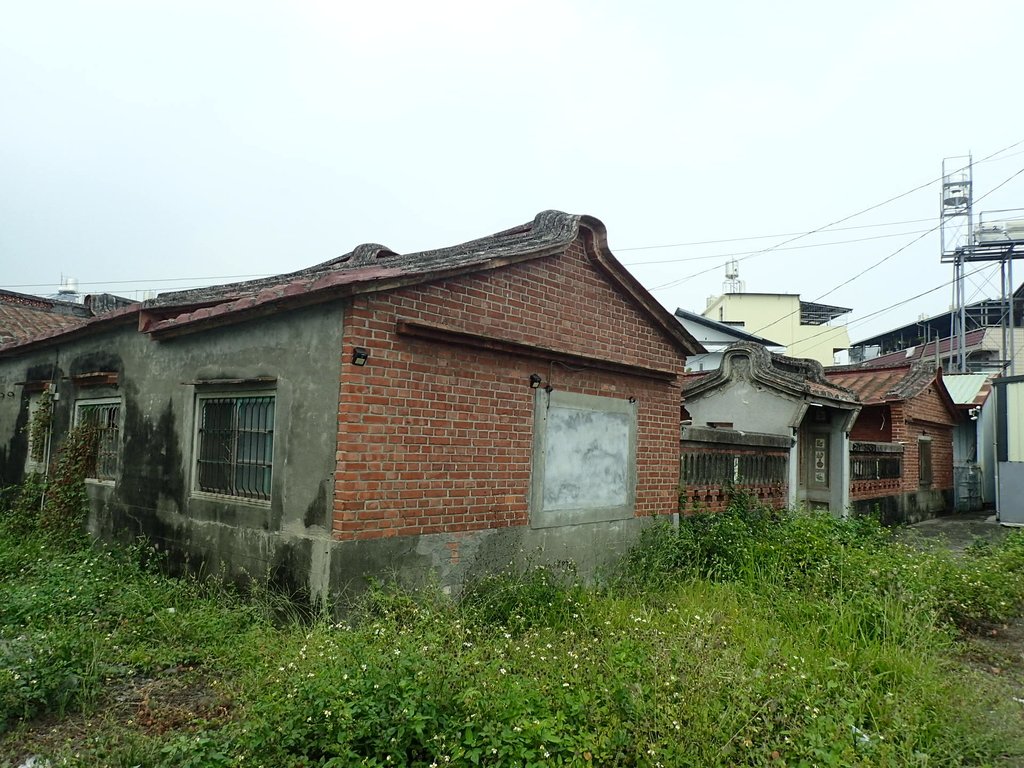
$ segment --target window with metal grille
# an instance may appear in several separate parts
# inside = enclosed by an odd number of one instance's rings
[[[862,480],[895,479],[900,477],[902,473],[901,466],[901,458],[896,456],[855,456],[850,459],[852,480]]]
[[[87,425],[93,432],[93,450],[89,458],[86,470],[86,477],[95,480],[112,481],[116,479],[119,462],[121,438],[120,431],[120,399],[103,399],[102,400],[80,401],[76,404],[76,425]]]
[[[196,487],[202,491],[258,500],[270,500],[273,452],[274,395],[248,396],[201,396],[198,401]]]

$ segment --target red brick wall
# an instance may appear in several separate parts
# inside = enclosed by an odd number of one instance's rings
[[[883,497],[901,493],[904,486],[904,478],[889,478],[885,479],[858,480],[851,481],[850,490],[850,501],[856,501]]]
[[[932,384],[908,403],[908,418],[915,420],[947,425],[955,425],[955,418],[950,413],[943,400],[936,390],[936,385]]]
[[[686,514],[701,512],[721,512],[728,508],[732,495],[738,492],[749,494],[762,503],[777,509],[788,507],[788,483],[756,484],[742,483],[687,484],[681,488],[679,501],[680,511]],[[729,456],[750,455],[776,456],[788,461],[789,453],[783,450],[744,448],[726,445],[690,442],[684,442],[681,446],[681,453],[719,454]]]
[[[906,404],[907,422],[903,440],[906,446],[904,456],[904,490],[908,492],[919,489],[919,437],[926,435],[932,437],[932,470],[933,480],[929,488],[941,490],[953,489],[953,429],[954,419],[933,384],[929,388],[921,393]]]
[[[459,345],[434,342],[397,334],[396,321],[405,319],[617,362],[682,373],[685,362],[675,346],[590,263],[579,240],[563,254],[444,281],[356,298],[346,310],[338,427],[338,456],[334,502],[334,536],[343,539],[461,531],[527,524],[534,411],[528,376],[536,372],[559,391],[638,399],[637,515],[673,512],[677,505],[680,385],[633,375],[603,372]],[[371,357],[363,369],[349,363],[353,346],[367,347]]]
[[[850,439],[854,441],[885,442],[892,442],[892,422],[889,405],[869,405],[863,407],[851,431]]]
[[[920,489],[919,461],[919,439],[923,436],[932,437],[932,482],[927,488],[937,490],[948,490],[953,488],[953,418],[936,388],[934,383],[910,401],[894,402],[886,406],[868,406],[862,411],[851,433],[851,439],[885,442],[883,438],[871,437],[871,426],[879,423],[878,412],[888,407],[891,436],[888,441],[903,443],[902,466],[902,477],[897,479],[854,481],[851,485],[851,500],[863,500],[901,493],[912,493]]]

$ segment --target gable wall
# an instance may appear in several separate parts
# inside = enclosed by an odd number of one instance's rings
[[[529,374],[537,373],[558,391],[638,400],[638,450],[636,515],[675,512],[679,469],[680,387],[675,378],[671,382],[553,362],[546,358],[513,356],[476,347],[425,340],[397,334],[396,321],[406,319],[597,358],[681,373],[685,362],[675,346],[592,265],[578,240],[565,253],[458,278],[355,299],[347,311],[343,344],[334,511],[334,536],[341,540],[456,532],[528,524],[535,391],[529,388]],[[371,355],[367,367],[357,368],[349,362],[353,346],[366,347]]]
[[[891,442],[893,429],[889,406],[884,404],[878,405],[867,405],[863,407],[850,433],[850,439],[854,441]]]

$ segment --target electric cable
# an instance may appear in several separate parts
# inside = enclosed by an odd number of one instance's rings
[[[937,225],[861,271],[811,301],[813,303],[817,302],[858,279],[877,267],[893,258],[941,227],[941,223]],[[1023,167],[972,202],[976,203],[986,198],[1024,172]],[[780,317],[752,332],[756,335],[799,312],[799,308]]]
[[[796,236],[770,247],[757,251],[738,260],[743,261],[764,253],[772,252],[795,241],[828,229],[836,225],[888,204],[928,187],[953,173],[956,173],[969,167],[965,165],[904,192],[830,223]],[[651,288],[651,292],[671,287],[718,268],[718,265]],[[1024,143],[1024,138],[982,158],[979,162],[987,161],[1012,149]],[[987,194],[995,191],[998,186]]]

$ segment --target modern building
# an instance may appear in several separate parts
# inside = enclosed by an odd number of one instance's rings
[[[1013,298],[1013,334],[1009,333],[1007,304],[1000,299],[987,299],[964,306],[964,355],[968,372],[1003,375],[1013,350],[1015,359],[1024,361],[1024,284],[1015,291]],[[932,359],[947,372],[955,372],[958,367],[959,343],[952,333],[954,318],[952,310],[927,317],[854,342],[850,348],[850,362],[872,365],[889,365],[900,359],[902,353],[907,360]],[[1007,328],[1005,340],[1003,333],[1004,324]]]
[[[791,357],[812,359],[824,366],[834,365],[835,355],[849,347],[849,337],[845,324],[833,324],[836,320],[849,313],[852,309],[801,300],[798,294],[746,293],[723,293],[710,299],[702,315],[706,318],[736,327],[749,334],[757,336],[764,334],[786,349],[786,354]]]
[[[687,359],[687,371],[694,372],[717,369],[721,362],[722,354],[727,347],[736,342],[749,342],[762,345],[770,352],[778,354],[785,354],[786,350],[784,346],[768,339],[748,333],[737,324],[723,323],[677,307],[674,314],[686,330],[708,350],[706,354],[693,355]]]

